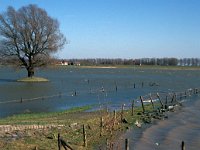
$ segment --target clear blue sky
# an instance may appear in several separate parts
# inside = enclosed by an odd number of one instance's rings
[[[59,20],[61,30],[70,42],[70,44],[67,44],[63,50],[58,52],[57,56],[61,58],[131,58],[154,57],[175,57],[179,58],[186,57],[200,57],[200,0],[0,0],[0,12],[5,11],[9,5],[17,9],[28,4],[36,4],[47,11],[49,15]]]

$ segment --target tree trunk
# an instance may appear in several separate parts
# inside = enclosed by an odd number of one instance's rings
[[[34,68],[32,67],[28,67],[27,69],[28,73],[28,77],[30,77],[30,78],[34,76]]]

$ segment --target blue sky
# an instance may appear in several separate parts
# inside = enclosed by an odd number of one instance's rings
[[[132,58],[155,57],[175,57],[179,58],[188,57],[200,57],[200,0],[56,0],[0,0],[0,13],[6,10],[8,6],[12,6],[16,9],[29,4],[36,4],[40,7],[45,9],[50,16],[58,19],[60,23],[60,28],[68,40],[70,42],[64,48],[55,55],[61,58]]]

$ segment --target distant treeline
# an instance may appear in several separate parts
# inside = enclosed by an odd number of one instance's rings
[[[82,65],[152,65],[169,66],[200,66],[200,58],[185,58],[181,59],[173,58],[150,58],[132,59],[106,59],[99,58],[95,59],[68,59],[64,61],[71,62],[78,62]]]
[[[116,59],[98,58],[94,59],[53,59],[50,61],[49,62],[50,65],[55,64],[59,64],[59,62],[67,62],[68,65],[74,65],[79,64],[82,66],[90,66],[107,65],[150,65],[169,66],[200,66],[200,58],[180,58],[182,59],[174,58],[149,58],[131,59],[119,59],[121,58]],[[0,64],[6,65],[7,64],[15,64],[17,60],[11,59],[0,59]]]

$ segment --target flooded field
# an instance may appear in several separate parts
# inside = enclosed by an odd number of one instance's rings
[[[15,114],[34,112],[49,112],[63,110],[78,106],[95,105],[97,108],[102,107],[114,108],[119,106],[123,103],[128,103],[142,95],[157,92],[164,92],[181,91],[190,88],[199,87],[200,79],[200,70],[167,70],[155,69],[133,68],[72,68],[68,67],[41,69],[43,70],[36,70],[36,76],[44,77],[50,80],[50,82],[44,83],[26,83],[16,82],[16,80],[26,76],[26,70],[17,70],[10,68],[0,67],[0,117],[3,117]]]

